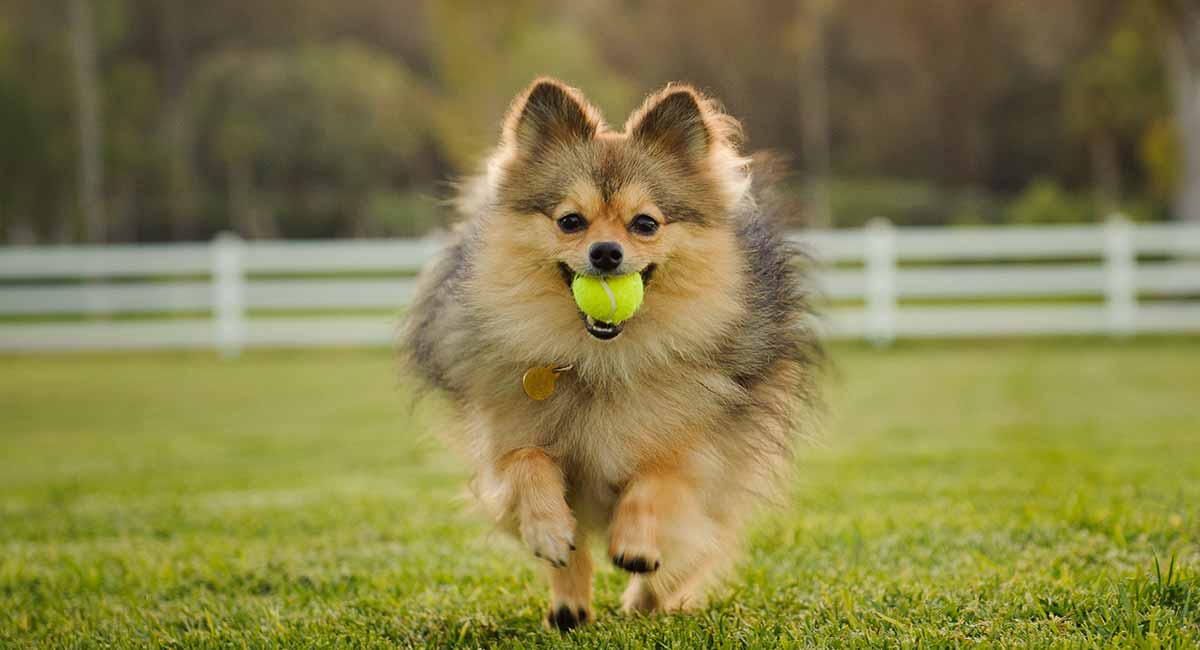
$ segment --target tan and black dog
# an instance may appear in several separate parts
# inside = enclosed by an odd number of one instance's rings
[[[552,595],[548,624],[564,630],[592,620],[592,568],[587,539],[605,536],[609,559],[632,575],[623,601],[627,611],[675,610],[703,604],[705,589],[732,561],[751,503],[769,492],[790,463],[794,439],[815,417],[821,360],[796,255],[773,228],[774,210],[752,160],[740,153],[741,126],[709,99],[687,85],[669,85],[649,97],[619,131],[610,128],[578,91],[554,80],[540,79],[518,97],[504,123],[502,138],[483,173],[465,183],[457,204],[461,220],[451,241],[424,273],[403,334],[404,356],[426,380],[454,402],[463,427],[452,436],[468,452],[475,471],[472,490],[490,514],[548,564]],[[641,272],[646,285],[643,307],[620,326],[591,321],[579,312],[568,285],[575,274],[618,275]],[[523,374],[536,367],[566,369],[545,401],[532,400],[522,389]]]

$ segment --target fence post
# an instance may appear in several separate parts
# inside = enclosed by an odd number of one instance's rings
[[[866,325],[865,332],[867,340],[878,346],[888,345],[894,340],[897,301],[896,288],[896,238],[895,229],[890,221],[884,218],[875,218],[868,222],[864,230],[866,248],[865,263],[866,289]]]
[[[221,232],[212,242],[212,274],[213,296],[214,342],[224,358],[235,358],[240,354],[246,334],[243,261],[245,246],[243,240],[234,232]]]
[[[1135,280],[1136,265],[1137,261],[1133,235],[1133,226],[1123,215],[1115,214],[1109,217],[1104,227],[1105,247],[1106,301],[1107,327],[1111,336],[1127,336],[1135,333],[1137,304]]]

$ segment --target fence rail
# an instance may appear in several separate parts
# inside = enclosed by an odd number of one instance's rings
[[[415,272],[437,251],[437,239],[306,242],[244,241],[227,233],[209,243],[0,248],[0,350],[19,351],[74,349],[214,348],[233,356],[245,347],[388,344],[394,336],[396,313],[412,296]],[[1172,224],[1134,225],[1116,216],[1104,224],[1043,227],[897,228],[882,219],[855,230],[806,231],[793,236],[818,261],[817,291],[831,302],[819,323],[830,336],[860,338],[883,344],[896,338],[1086,334],[1125,336],[1143,332],[1200,332],[1200,225]]]

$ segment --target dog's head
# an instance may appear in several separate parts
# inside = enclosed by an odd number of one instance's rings
[[[540,79],[516,99],[505,121],[501,143],[484,176],[484,221],[476,295],[489,304],[492,319],[527,328],[534,319],[552,329],[533,327],[543,336],[562,336],[561,328],[573,328],[572,343],[594,346],[671,345],[712,340],[740,307],[735,294],[745,268],[728,215],[740,201],[748,200],[749,162],[739,154],[740,126],[709,99],[687,85],[670,85],[651,95],[630,117],[621,132],[611,130],[578,91],[550,79]],[[610,328],[599,332],[575,307],[568,287],[574,274],[621,275],[640,272],[647,284],[643,308],[625,324],[625,335],[617,337]]]

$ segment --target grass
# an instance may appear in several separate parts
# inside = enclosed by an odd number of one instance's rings
[[[598,624],[563,637],[540,628],[546,596],[534,561],[461,507],[464,466],[421,431],[438,420],[430,408],[410,410],[387,353],[378,351],[254,353],[232,364],[194,354],[4,357],[0,367],[0,646],[331,647],[364,646],[652,647],[933,646],[1197,646],[1200,642],[1200,346],[1194,339],[1124,341],[1062,341],[902,345],[888,350],[836,348],[835,415],[827,438],[804,449],[788,501],[760,518],[739,571],[711,608],[694,614],[629,619],[616,612],[623,576],[607,567],[597,576]]]

